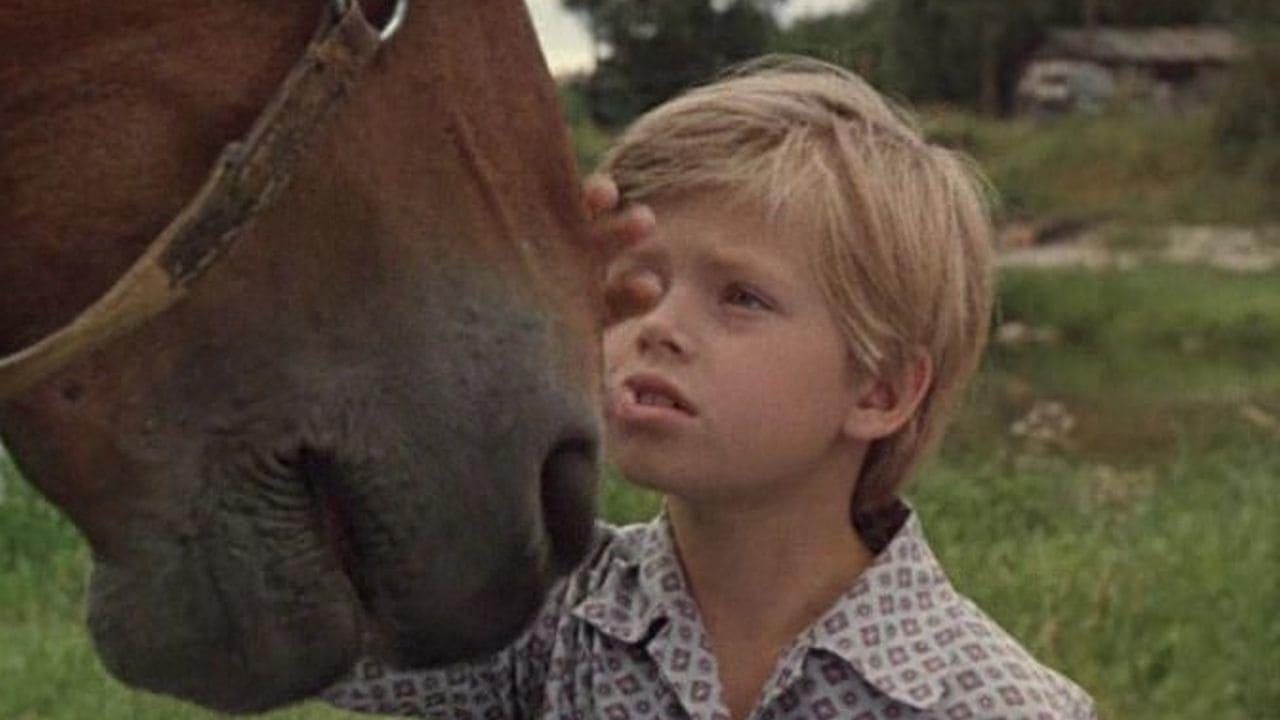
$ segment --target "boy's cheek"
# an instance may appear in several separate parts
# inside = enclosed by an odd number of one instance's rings
[[[611,371],[621,362],[623,349],[625,345],[625,323],[616,323],[605,326],[602,336],[603,359],[606,371]]]

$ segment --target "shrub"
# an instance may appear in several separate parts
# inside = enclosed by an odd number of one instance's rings
[[[1234,70],[1226,86],[1215,116],[1214,128],[1223,159],[1230,168],[1249,173],[1257,173],[1257,177],[1273,188],[1273,202],[1280,203],[1280,153],[1280,22],[1260,25],[1249,33],[1252,40],[1249,58]]]

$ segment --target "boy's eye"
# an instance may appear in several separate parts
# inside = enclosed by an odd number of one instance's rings
[[[772,304],[760,294],[739,284],[732,284],[726,288],[724,292],[723,301],[729,304],[753,310],[772,310]]]

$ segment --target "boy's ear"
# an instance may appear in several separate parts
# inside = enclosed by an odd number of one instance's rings
[[[924,348],[915,347],[901,366],[878,377],[861,380],[856,387],[852,406],[843,427],[845,436],[866,443],[886,437],[896,432],[912,418],[932,383],[933,375],[932,361]]]

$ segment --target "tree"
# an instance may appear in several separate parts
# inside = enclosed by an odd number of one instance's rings
[[[829,14],[824,16],[800,18],[788,29],[777,36],[773,49],[780,52],[814,57],[855,70],[869,79],[874,75],[882,52],[881,29],[876,21],[879,16],[859,9]]]
[[[997,0],[889,0],[878,3],[875,10],[884,14],[883,76],[886,82],[916,100],[941,101],[976,106],[991,114],[1003,112],[1011,106],[1014,87],[1021,67],[1043,38],[1046,28],[1054,21],[1059,10],[1054,0],[1024,0],[1017,2]]]
[[[597,66],[584,88],[595,119],[608,126],[619,126],[685,88],[707,80],[731,64],[766,52],[777,30],[772,10],[786,0],[562,0],[565,7],[584,18],[597,47]]]
[[[866,8],[800,22],[779,37],[778,48],[812,54],[849,66],[869,77],[882,90],[920,102],[946,102],[973,107],[993,114],[1010,110],[1019,73],[1051,27],[1103,25],[1140,26],[1227,23],[1241,16],[1242,8],[1275,4],[1272,0],[966,0],[874,0]]]
[[[1233,71],[1215,114],[1214,127],[1221,156],[1235,170],[1257,174],[1272,190],[1272,201],[1280,207],[1280,10],[1272,10],[1270,17],[1261,12],[1251,16],[1255,21],[1244,31],[1251,42],[1252,50],[1248,58]]]
[[[608,126],[620,125],[686,87],[707,80],[729,64],[771,50],[813,55],[856,70],[887,93],[919,102],[947,102],[998,114],[1011,110],[1018,76],[1051,27],[1229,24],[1280,14],[1277,0],[949,0],[872,0],[858,9],[800,21],[783,32],[777,25],[772,13],[784,0],[562,0],[565,6],[585,19],[599,49],[598,67],[582,89],[597,121]]]
[[[1041,40],[1046,26],[1055,20],[1059,0],[878,0],[863,8],[798,22],[779,37],[778,49],[818,56],[857,70],[884,91],[919,102],[940,101],[984,108],[993,113],[1008,109],[1020,66]]]

